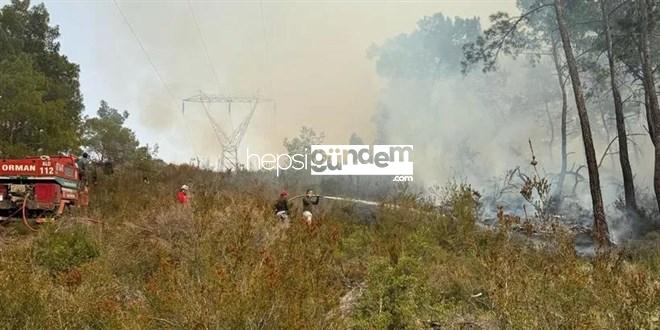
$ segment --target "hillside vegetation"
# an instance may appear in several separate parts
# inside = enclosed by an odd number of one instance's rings
[[[102,177],[93,189],[92,206],[86,211],[78,210],[52,224],[42,225],[37,233],[27,232],[19,222],[0,227],[0,327],[9,329],[102,328],[354,328],[358,329],[395,328],[521,328],[658,328],[660,324],[660,255],[657,245],[613,250],[591,260],[576,256],[570,234],[557,232],[544,250],[536,248],[503,231],[480,229],[474,225],[479,203],[469,187],[458,185],[447,188],[439,210],[410,195],[391,196],[407,207],[378,209],[374,223],[366,224],[356,217],[354,206],[326,202],[318,220],[311,228],[296,220],[287,228],[277,222],[270,211],[274,187],[254,174],[241,173],[228,177],[187,167],[166,166],[144,184],[139,175],[120,170],[110,177]],[[180,182],[190,182],[193,193],[190,207],[176,205],[173,195]]]

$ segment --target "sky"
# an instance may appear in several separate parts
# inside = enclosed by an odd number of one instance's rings
[[[355,132],[369,142],[374,136],[373,116],[384,84],[376,74],[374,64],[367,56],[367,49],[399,34],[413,31],[419,19],[440,12],[451,17],[481,17],[482,25],[487,25],[487,16],[497,11],[515,12],[515,1],[430,1],[408,2],[380,1],[119,1],[45,1],[52,23],[60,27],[61,52],[80,66],[80,80],[86,115],[93,116],[101,100],[106,100],[111,106],[131,114],[127,123],[143,144],[159,144],[159,158],[181,164],[196,156],[214,162],[220,151],[220,146],[200,105],[190,104],[182,111],[181,100],[203,91],[228,96],[258,96],[274,100],[259,104],[241,148],[241,159],[244,152],[271,153],[283,152],[282,142],[285,137],[294,137],[303,125],[324,132],[327,144],[346,144],[350,135]],[[231,113],[222,105],[211,106],[210,112],[223,129],[229,131],[239,123],[249,111],[249,105],[234,104]]]

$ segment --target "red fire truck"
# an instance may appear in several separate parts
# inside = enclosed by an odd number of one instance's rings
[[[58,215],[62,213],[67,206],[82,205],[87,205],[87,189],[81,183],[75,156],[68,156],[58,155],[56,156],[44,156],[28,157],[20,159],[0,159],[0,216],[9,217],[20,214],[24,217],[31,215],[43,216],[47,214]]]

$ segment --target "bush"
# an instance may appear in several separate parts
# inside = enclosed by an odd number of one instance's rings
[[[92,190],[96,201],[85,215],[103,221],[103,228],[75,225],[83,217],[64,217],[60,225],[41,226],[39,232],[13,236],[0,250],[0,328],[282,328],[286,329],[339,328],[484,328],[635,328],[656,329],[660,323],[660,256],[657,241],[593,259],[576,256],[571,236],[558,233],[542,239],[551,244],[541,247],[530,243],[530,237],[505,230],[485,230],[473,224],[479,215],[479,196],[466,185],[449,185],[433,206],[415,194],[401,194],[385,202],[398,205],[373,208],[373,221],[359,222],[363,215],[343,204],[325,201],[313,226],[304,225],[295,212],[289,228],[278,223],[270,210],[273,187],[253,173],[238,173],[220,181],[218,174],[184,167],[167,167],[147,185],[129,175],[108,176]],[[191,204],[185,207],[175,203],[173,194],[182,182],[191,184]]]
[[[38,264],[46,268],[52,272],[60,272],[69,270],[86,262],[97,257],[99,254],[97,246],[91,240],[85,230],[79,226],[76,226],[63,231],[57,231],[54,226],[49,226],[43,230],[35,242],[34,247],[34,256]]]
[[[40,328],[45,321],[45,314],[47,313],[48,307],[42,296],[41,291],[44,286],[43,276],[37,272],[33,271],[32,266],[29,261],[29,255],[22,253],[25,251],[18,248],[3,255],[2,267],[0,267],[0,329],[17,329]]]

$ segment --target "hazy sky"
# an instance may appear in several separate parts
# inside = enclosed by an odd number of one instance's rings
[[[309,2],[281,1],[117,1],[167,86],[163,85],[113,1],[45,1],[53,23],[60,26],[62,52],[81,67],[80,78],[87,114],[93,114],[102,98],[112,106],[131,113],[128,123],[143,143],[159,143],[161,157],[169,161],[184,162],[196,155],[214,158],[220,149],[200,106],[190,105],[182,115],[181,99],[201,91],[231,95],[261,95],[276,100],[276,107],[266,103],[260,106],[243,144],[258,152],[281,152],[284,137],[295,136],[302,125],[326,132],[326,142],[334,144],[346,143],[351,133],[356,132],[368,141],[373,137],[374,128],[371,120],[382,84],[376,75],[373,63],[366,56],[367,48],[399,34],[413,31],[419,18],[441,12],[447,16],[482,17],[482,24],[487,24],[487,16],[497,11],[515,11],[515,1],[462,1],[405,2],[361,1]],[[230,120],[227,110],[219,106],[211,110],[227,130]],[[235,126],[247,111],[248,107],[234,106],[231,119]],[[206,41],[210,62],[205,53],[202,38]],[[199,25],[200,35],[193,19],[193,12]]]

